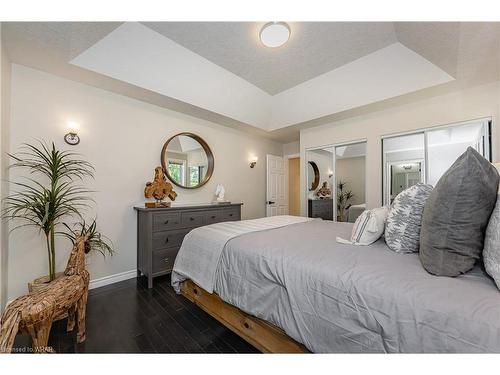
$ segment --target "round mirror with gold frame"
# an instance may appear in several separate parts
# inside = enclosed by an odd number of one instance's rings
[[[309,161],[308,164],[308,182],[311,184],[309,188],[309,191],[313,191],[317,189],[319,185],[320,175],[319,169],[317,165],[314,161]]]
[[[187,132],[183,132],[173,136],[166,141],[161,152],[161,163],[166,175],[171,182],[177,186],[188,189],[193,189],[198,188],[207,183],[213,174],[214,166],[214,158],[209,146],[202,138],[195,134]]]

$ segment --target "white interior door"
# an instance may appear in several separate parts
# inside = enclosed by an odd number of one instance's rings
[[[266,193],[266,216],[271,216],[284,215],[288,214],[288,200],[285,181],[285,163],[283,157],[272,155],[267,155],[266,166],[266,186],[267,184]]]

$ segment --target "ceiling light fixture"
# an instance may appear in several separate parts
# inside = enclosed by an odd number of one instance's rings
[[[264,25],[261,30],[259,36],[261,41],[265,46],[273,48],[279,47],[286,43],[289,39],[291,34],[289,26],[284,22],[271,22]]]

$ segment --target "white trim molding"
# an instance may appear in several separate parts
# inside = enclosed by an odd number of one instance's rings
[[[122,281],[123,281],[137,277],[137,270],[135,269],[133,270],[127,271],[112,275],[107,276],[89,281],[89,290],[101,287]],[[6,302],[5,308],[10,304],[13,300],[10,300]]]
[[[93,289],[105,286],[111,284],[130,279],[137,277],[137,269],[132,270],[123,272],[116,274],[103,277],[96,279],[90,281],[89,285],[89,289]]]

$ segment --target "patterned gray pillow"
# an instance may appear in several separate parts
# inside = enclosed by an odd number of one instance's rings
[[[396,196],[390,209],[386,223],[385,236],[385,240],[389,248],[394,251],[400,253],[410,253],[419,251],[420,243],[420,232],[422,216],[426,201],[432,190],[432,186],[423,183],[419,183],[405,190]]]
[[[500,193],[497,197],[496,205],[490,217],[488,225],[486,230],[484,248],[482,254],[486,272],[493,278],[498,288],[500,289]]]

